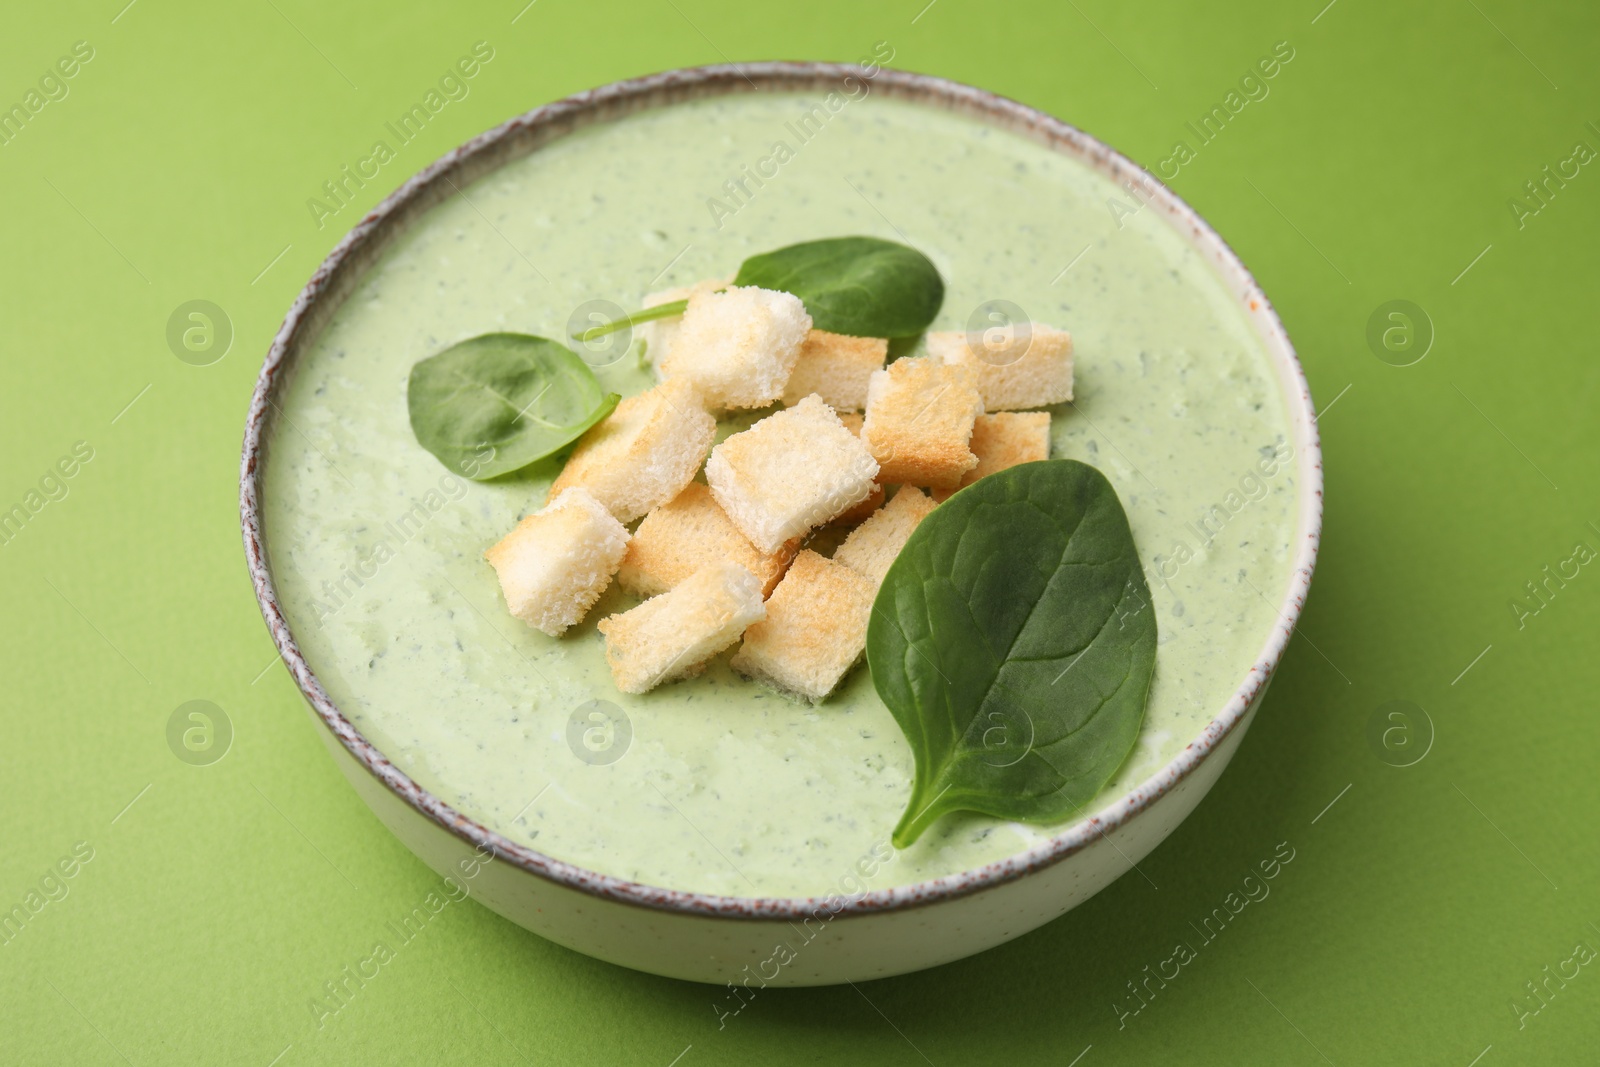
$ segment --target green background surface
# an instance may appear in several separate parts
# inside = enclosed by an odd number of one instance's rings
[[[606,1063],[646,1065],[865,1063],[1547,1064],[1593,1062],[1600,1033],[1600,965],[1529,994],[1583,944],[1599,947],[1595,691],[1600,680],[1600,569],[1590,563],[1519,617],[1510,602],[1582,543],[1600,548],[1594,314],[1600,271],[1600,169],[1592,162],[1519,223],[1507,202],[1581,141],[1600,149],[1595,8],[1578,2],[1529,8],[1498,0],[1399,5],[1360,0],[1214,7],[910,0],[867,7],[835,0],[784,8],[703,0],[458,4],[449,12],[281,0],[215,5],[105,1],[10,8],[0,40],[0,103],[14,103],[79,39],[95,56],[0,154],[5,359],[0,362],[0,510],[19,502],[79,440],[94,456],[0,552],[0,628],[10,691],[1,756],[0,911],[19,903],[81,841],[94,856],[0,951],[0,1062],[97,1064]],[[1050,926],[973,959],[862,987],[765,992],[719,1030],[716,989],[632,973],[550,945],[473,904],[452,905],[320,1028],[307,1001],[439,881],[378,824],[336,771],[262,627],[243,566],[236,509],[238,450],[247,399],[263,354],[293,295],[357,213],[315,227],[304,201],[479,39],[497,56],[362,195],[363,209],[444,150],[517,112],[618,77],[730,59],[858,59],[888,40],[897,66],[967,81],[1060,115],[1154,167],[1277,41],[1291,42],[1296,59],[1170,182],[1250,263],[1296,340],[1322,414],[1328,506],[1322,557],[1305,618],[1255,725],[1214,793],[1133,873]],[[1283,841],[1296,858],[1136,1016],[1127,983],[1155,967]],[[209,367],[180,362],[165,341],[169,314],[192,298],[219,303],[236,330],[230,352]],[[227,757],[207,767],[181,763],[167,744],[168,717],[193,698],[216,702],[235,729]],[[1368,317],[1394,298],[1422,306],[1437,335],[1421,363],[1392,367],[1368,347]],[[1394,699],[1425,708],[1434,736],[1421,762],[1398,768],[1368,736],[1374,713]],[[1391,747],[1417,753],[1428,731],[1417,716]]]

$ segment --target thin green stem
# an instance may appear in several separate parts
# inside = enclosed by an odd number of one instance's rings
[[[620,318],[601,325],[592,327],[573,335],[574,339],[583,342],[592,341],[623,328],[654,320],[682,314],[687,306],[688,300],[680,300],[657,305],[627,314]]]
[[[893,846],[897,849],[905,849],[915,842],[924,832],[946,812],[946,808],[939,803],[948,790],[948,786],[927,803],[921,803],[920,790],[906,809],[894,830],[891,839]]]

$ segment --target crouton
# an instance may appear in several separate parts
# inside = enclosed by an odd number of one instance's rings
[[[834,518],[831,522],[840,525],[855,525],[868,517],[884,504],[885,488],[881,482],[875,482],[868,496],[860,502]],[[860,412],[837,412],[842,425],[859,439],[864,417]]]
[[[634,329],[644,344],[644,355],[654,367],[659,368],[680,330],[682,318],[682,314],[651,320],[638,324]],[[679,287],[645,295],[640,306],[645,309],[681,300],[687,300],[692,291],[689,287]]]
[[[770,684],[785,693],[816,702],[827,696],[863,654],[876,587],[872,581],[850,568],[803,549],[766,604],[766,618],[749,626],[743,644],[730,663],[742,675]]]
[[[987,475],[1024,463],[1046,460],[1049,455],[1050,412],[1003,412],[978,416],[969,446],[978,457],[978,465],[963,477],[959,487],[964,487]],[[942,502],[957,490],[941,489],[931,493],[935,501]]]
[[[623,559],[629,537],[627,530],[599,501],[583,488],[568,488],[541,510],[525,517],[509,534],[485,552],[485,558],[496,570],[503,596],[512,615],[555,638],[582,618],[603,593]]]
[[[799,541],[788,541],[772,554],[758,551],[730,520],[707,486],[693,481],[675,499],[649,513],[634,533],[616,578],[623,589],[642,597],[653,597],[672,588],[706,565],[724,561],[737,563],[758,576],[763,597],[769,595],[789,565]]]
[[[933,358],[902,358],[871,375],[862,438],[881,467],[880,481],[925,486],[956,487],[964,474],[975,466],[978,460],[968,447],[975,419],[984,409],[975,383],[975,373],[969,367],[946,364]]]
[[[638,324],[635,331],[645,344],[645,357],[658,369],[676,337],[682,322],[682,314],[675,315]],[[641,307],[646,309],[673,302],[686,300],[696,292],[713,290],[725,287],[731,279],[714,279],[701,281],[692,286],[679,287],[648,294],[641,300]]]
[[[855,337],[812,329],[803,344],[783,395],[784,404],[793,405],[814,392],[838,412],[864,410],[868,383],[872,372],[883,368],[887,355],[887,340]]]
[[[734,643],[749,625],[765,617],[759,578],[735,563],[719,563],[701,569],[668,591],[622,613],[600,620],[598,630],[605,635],[606,657],[619,691],[640,694],[666,681],[699,673],[707,659]]]
[[[585,433],[549,492],[553,496],[572,486],[583,486],[621,522],[628,523],[676,496],[693,478],[711,446],[716,426],[690,382],[670,379],[641,394],[622,400],[609,416]]]
[[[862,501],[831,519],[830,523],[842,526],[853,526],[868,518],[882,506],[887,492],[883,484],[875,481],[869,493]]]
[[[978,386],[986,411],[1034,409],[1072,400],[1073,396],[1073,355],[1071,334],[1036,322],[978,333],[974,332],[932,332],[925,335],[928,355],[952,365],[970,366],[976,373]]]
[[[763,407],[780,399],[812,324],[801,300],[791,294],[753,287],[733,287],[721,292],[702,291],[691,294],[677,335],[659,368],[663,378],[686,378],[700,390],[708,405],[728,409]]]
[[[788,541],[835,517],[871,494],[878,466],[861,440],[844,428],[831,408],[814,395],[756,422],[751,428],[727,438],[713,449],[705,473],[714,497],[741,532],[762,552],[773,553]]]
[[[921,490],[911,486],[902,486],[888,504],[850,533],[834,554],[834,562],[844,565],[868,578],[876,589],[917,526],[935,507],[934,502]]]

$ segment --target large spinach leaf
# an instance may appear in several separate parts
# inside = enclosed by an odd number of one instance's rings
[[[1043,824],[1081,813],[1130,754],[1140,729],[1154,668],[1157,634],[1154,608],[1123,508],[1107,479],[1093,467],[1067,459],[1019,465],[983,478],[946,501],[922,522],[888,572],[875,603],[866,646],[874,685],[901,727],[916,757],[915,779],[909,804],[893,835],[897,848],[910,845],[942,814],[961,810]]]
[[[937,268],[924,254],[904,245],[875,238],[854,236],[819,240],[792,245],[746,259],[732,284],[784,291],[800,297],[818,330],[864,337],[903,337],[921,333],[933,320],[943,303],[944,285]]]
[[[495,332],[468,339],[414,365],[409,378],[407,398],[410,423],[418,442],[452,471],[479,480],[515,471],[564,447],[613,410],[620,397],[605,393],[591,370],[578,355],[557,342],[537,336]]]

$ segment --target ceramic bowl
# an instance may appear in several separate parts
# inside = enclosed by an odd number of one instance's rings
[[[1124,156],[1058,119],[992,94],[938,78],[883,69],[873,91],[962,114],[1038,141],[1123,184],[1134,179],[1150,189],[1149,206],[1206,258],[1263,340],[1286,404],[1300,487],[1290,577],[1281,593],[1277,622],[1232,696],[1170,764],[1032,851],[958,875],[849,897],[757,898],[719,896],[652,887],[584,869],[505,839],[424,790],[365,738],[329,697],[302,655],[279,602],[263,537],[261,489],[276,401],[297,358],[395,237],[455,190],[571,131],[648,108],[728,93],[828,91],[857,69],[846,65],[777,62],[685,69],[619,82],[534,109],[463,144],[417,174],[373,210],[336,246],[295,300],[266,356],[249,409],[241,471],[241,510],[248,569],[268,628],[341,770],[386,826],[436,872],[455,876],[485,906],[549,940],[603,960],[657,974],[704,982],[799,986],[863,980],[923,969],[987,949],[1057,918],[1132,868],[1180,823],[1214,784],[1242,740],[1292,633],[1311,579],[1320,530],[1322,486],[1319,443],[1307,385],[1283,326],[1245,266],[1198,214]]]

